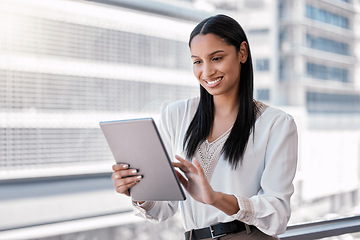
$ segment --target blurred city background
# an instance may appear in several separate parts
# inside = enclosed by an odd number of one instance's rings
[[[189,35],[194,26],[204,18],[220,13],[228,14],[240,22],[249,38],[255,72],[255,99],[284,110],[294,116],[299,129],[299,161],[292,204],[293,212],[289,225],[360,215],[360,0],[140,0],[0,0],[0,239],[40,239],[44,240],[73,239],[142,239],[183,239],[182,223],[178,216],[167,222],[156,224],[147,222],[133,215],[129,198],[116,194],[112,185],[111,170],[114,160],[98,125],[99,121],[139,117],[157,117],[165,104],[181,99],[199,95],[197,79],[193,76],[188,41]],[[360,239],[359,234],[348,234],[330,239]]]

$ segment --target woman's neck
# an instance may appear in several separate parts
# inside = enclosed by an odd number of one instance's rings
[[[238,99],[234,97],[228,97],[218,96],[214,96],[213,101],[214,99],[214,113],[215,117],[217,115],[220,117],[224,117],[237,116],[239,105]]]
[[[232,127],[237,117],[238,109],[239,104],[238,101],[232,98],[225,98],[218,96],[214,96],[214,121],[208,137],[207,138],[208,142],[212,142],[217,139],[221,136]]]

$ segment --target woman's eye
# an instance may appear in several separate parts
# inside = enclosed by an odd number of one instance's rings
[[[195,61],[193,62],[194,66],[195,64],[199,64],[201,62],[199,61]]]
[[[222,57],[215,57],[214,56],[213,61],[218,61],[222,59]]]

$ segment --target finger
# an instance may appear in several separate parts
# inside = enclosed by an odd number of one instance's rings
[[[193,162],[195,166],[198,170],[200,173],[204,175],[204,172],[202,167],[196,158],[193,158]]]
[[[124,185],[134,182],[140,181],[143,178],[141,177],[143,176],[139,175],[137,176],[122,178],[116,181],[119,181],[120,184]]]
[[[172,162],[173,167],[181,168],[186,166],[182,163],[180,162]]]
[[[129,165],[125,163],[117,163],[119,164],[114,164],[112,167],[113,171],[115,171],[127,169],[129,168]]]
[[[183,164],[178,162],[173,162],[172,165],[173,163],[173,167],[175,167],[179,168],[182,172],[187,173],[191,171]]]
[[[115,171],[112,175],[112,179],[120,179],[126,177],[135,175],[138,171],[137,169],[130,169],[126,170],[121,170]]]
[[[194,165],[190,162],[184,159],[177,155],[175,156],[177,160],[179,160],[190,172],[193,168],[194,170]]]
[[[137,176],[135,177],[131,177],[125,178],[114,180],[114,183],[113,183],[116,189],[121,188],[123,188],[125,186],[126,189],[124,190],[127,190],[126,186],[130,184],[130,185],[132,184],[140,181],[142,177],[141,176]]]
[[[114,184],[114,186],[117,192],[120,193],[124,193],[130,188],[136,185],[137,182],[133,182],[123,185],[118,185]]]
[[[129,190],[130,188],[135,186],[138,182],[138,181],[136,182],[132,182],[128,184],[120,186],[115,186],[115,191],[121,194],[126,194],[124,195],[130,196]]]
[[[181,184],[186,188],[188,184],[188,182],[186,178],[179,172],[176,170],[175,171],[175,172]]]
[[[175,155],[175,158],[179,161],[184,164],[189,163],[188,161],[177,155]]]

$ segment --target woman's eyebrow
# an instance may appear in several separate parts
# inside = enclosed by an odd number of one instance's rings
[[[225,52],[222,50],[218,50],[216,51],[215,51],[209,54],[209,56],[215,55],[216,54],[220,52]],[[198,58],[198,56],[192,55],[191,54],[191,58]]]

